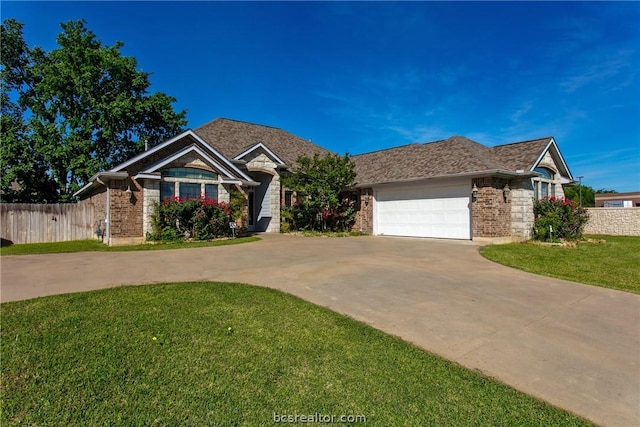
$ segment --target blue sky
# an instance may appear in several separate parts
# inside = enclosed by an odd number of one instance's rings
[[[152,72],[152,91],[161,91],[177,98],[176,109],[186,109],[190,129],[216,118],[225,117],[279,127],[339,153],[355,154],[415,142],[429,142],[460,134],[488,146],[554,135],[574,177],[583,176],[582,184],[624,192],[640,190],[640,2],[159,2],[1,2],[2,19],[13,17],[24,24],[27,44],[53,50],[60,23],[82,18],[101,41],[110,46],[117,40],[124,42],[123,54],[136,57],[141,70]]]

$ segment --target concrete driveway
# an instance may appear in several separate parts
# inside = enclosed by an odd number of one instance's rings
[[[497,265],[480,257],[475,243],[416,239],[370,237],[348,238],[312,238],[264,234],[261,242],[234,246],[161,251],[63,254],[1,257],[1,298],[3,302],[68,292],[84,291],[112,286],[159,282],[209,280],[243,282],[277,288],[363,321],[389,333],[399,336],[437,354],[500,380],[520,390],[585,417],[599,424],[614,426],[640,426],[640,296],[533,275]]]

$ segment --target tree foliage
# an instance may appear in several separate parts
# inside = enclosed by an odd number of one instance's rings
[[[582,199],[582,206],[587,207],[595,207],[595,192],[592,187],[586,186],[584,185],[580,186],[576,185],[574,186],[568,186],[562,187],[566,198],[578,202]]]
[[[350,198],[346,190],[353,186],[356,174],[355,165],[348,155],[343,156],[329,155],[321,157],[316,153],[313,158],[304,156],[299,158],[296,165],[291,174],[283,178],[284,187],[297,192],[297,201],[291,208],[290,216],[295,229],[326,231],[324,230],[341,231],[349,230],[355,216],[355,204]]]
[[[576,185],[572,186],[567,186],[563,187],[565,198],[573,200],[579,202],[581,197],[583,207],[595,207],[595,194],[604,194],[617,193],[616,190],[603,189],[594,190],[592,187],[583,185],[581,186]]]
[[[172,106],[175,99],[161,92],[149,93],[149,73],[137,70],[136,58],[121,56],[122,41],[110,46],[103,45],[93,32],[86,28],[85,21],[71,21],[61,24],[62,31],[57,38],[58,47],[48,52],[36,47],[31,49],[24,41],[22,24],[10,18],[2,23],[1,90],[2,104],[2,143],[1,158],[2,168],[1,191],[3,201],[69,201],[72,194],[96,172],[108,169],[143,150],[146,144],[152,146],[181,131],[186,122],[184,111],[176,112]]]

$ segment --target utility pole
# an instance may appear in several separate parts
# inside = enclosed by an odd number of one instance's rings
[[[582,199],[581,182],[582,178],[584,178],[584,176],[580,176],[576,177],[579,179],[579,205],[581,209],[582,207]]]

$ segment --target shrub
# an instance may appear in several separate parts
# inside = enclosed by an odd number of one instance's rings
[[[170,198],[157,205],[151,219],[152,225],[152,232],[146,237],[150,240],[174,241],[189,238],[196,240],[207,240],[232,235],[229,223],[234,216],[228,204],[209,199],[186,199]]]
[[[354,203],[345,192],[346,189],[353,187],[355,175],[355,165],[349,156],[328,155],[324,157],[317,154],[312,158],[303,156],[297,159],[297,164],[290,174],[283,178],[283,185],[287,188],[296,192],[298,196],[297,202],[290,210],[290,217],[284,221],[291,224],[289,228],[305,231],[311,230],[324,231],[348,231],[354,222],[356,212]]]
[[[576,240],[581,238],[585,226],[588,220],[588,213],[586,209],[578,207],[576,203],[569,199],[558,199],[554,197],[534,201],[534,238],[538,240],[550,240],[559,239]]]

